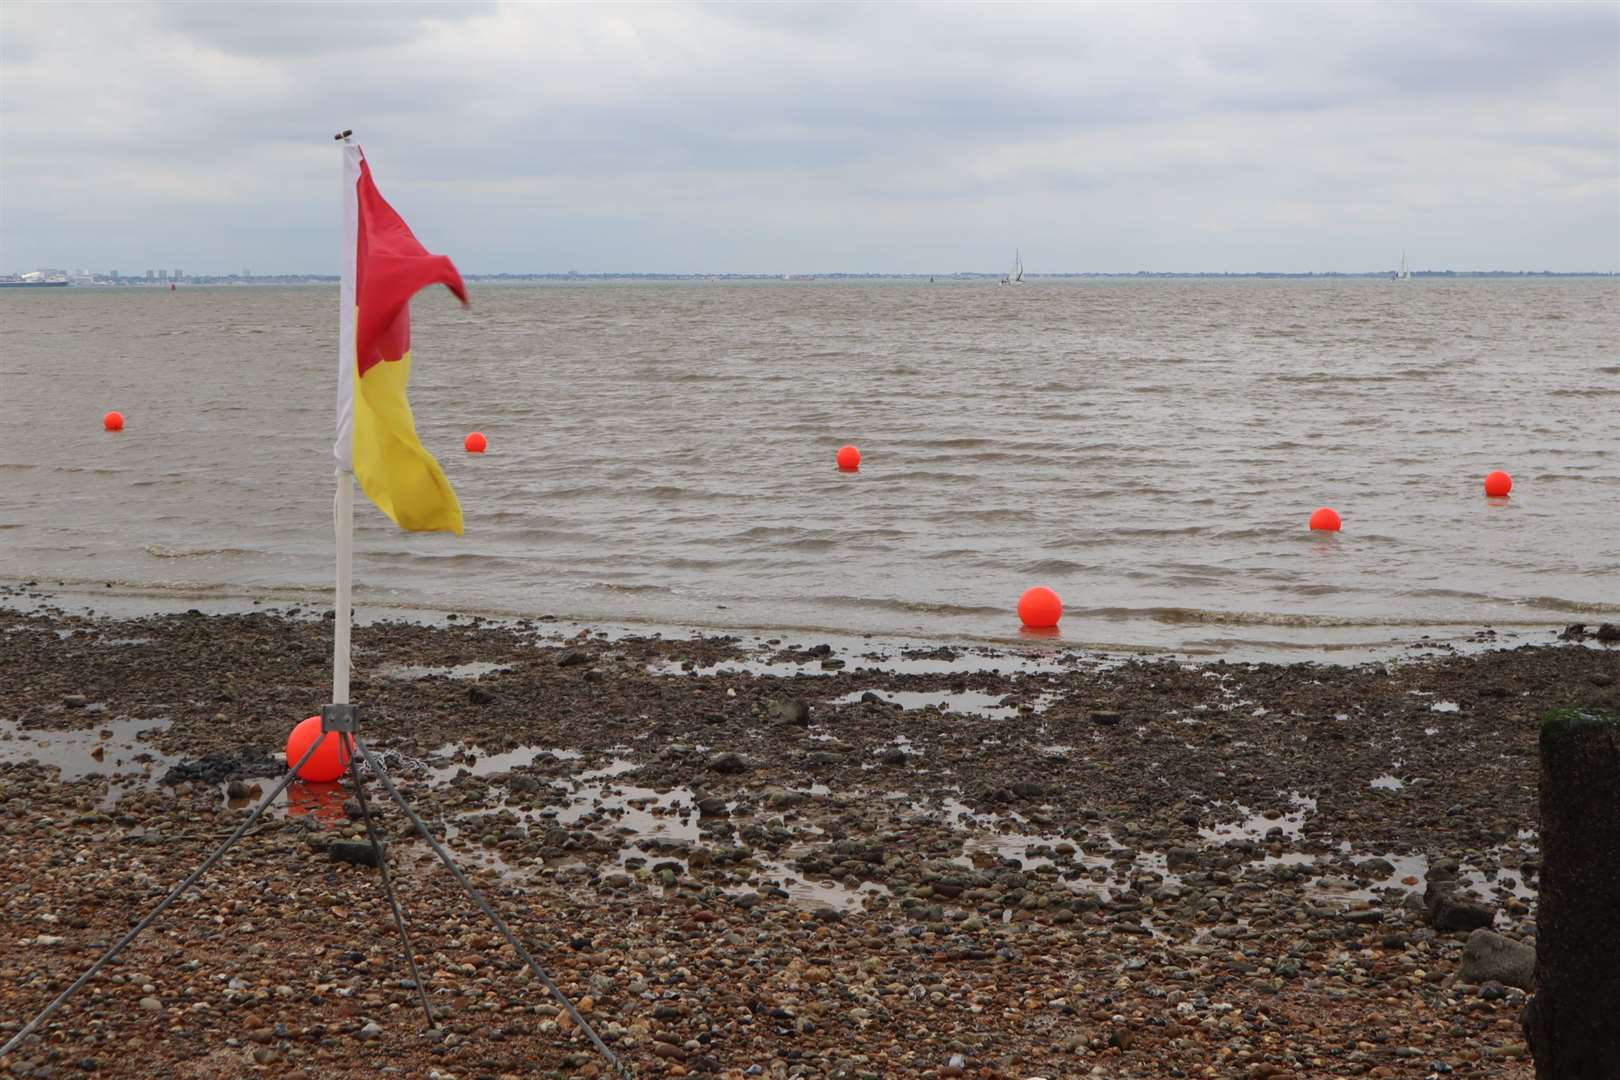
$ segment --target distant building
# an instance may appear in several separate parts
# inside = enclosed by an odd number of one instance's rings
[[[158,281],[163,282],[168,280],[169,272],[161,269],[156,272]]]
[[[109,271],[109,278],[114,282],[118,282],[120,279],[120,272],[116,268]]]
[[[174,280],[178,281],[183,278],[183,271],[177,268],[172,271],[172,276]]]
[[[145,280],[151,281],[155,279],[155,271],[151,269],[147,269],[145,272]]]

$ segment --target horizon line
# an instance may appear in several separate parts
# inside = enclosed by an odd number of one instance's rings
[[[651,278],[807,280],[821,278],[916,278],[1003,279],[1006,271],[854,271],[660,271],[655,270],[535,271],[466,271],[462,276],[468,279],[553,279],[570,280],[616,278]],[[1077,271],[1026,272],[1025,278],[1225,277],[1387,277],[1397,273],[1395,268],[1370,270],[1253,270],[1231,271],[1193,270]],[[1620,275],[1620,270],[1474,269],[1410,270],[1411,277],[1479,276],[1587,276],[1600,277]],[[191,273],[180,277],[146,278],[144,274],[120,275],[117,281],[135,283],[209,278],[247,280],[290,277],[338,280],[339,275],[325,272],[291,271],[246,274],[236,271]],[[68,277],[83,276],[110,278],[111,271],[70,271],[37,269],[0,274],[4,277],[18,277],[32,273],[61,273]]]

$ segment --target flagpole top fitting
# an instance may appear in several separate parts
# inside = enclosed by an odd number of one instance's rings
[[[342,733],[353,734],[358,731],[358,723],[359,705],[350,704],[324,704],[321,710],[321,727],[323,733]]]
[[[334,141],[347,141],[353,133],[351,129],[346,129],[334,135]]]

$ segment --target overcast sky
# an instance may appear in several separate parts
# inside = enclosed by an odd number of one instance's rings
[[[1019,247],[1029,271],[1366,271],[1393,267],[1406,249],[1414,268],[1620,270],[1620,4],[904,5],[573,6],[516,4],[40,4],[5,0],[0,22],[0,272],[48,267],[335,273],[339,162],[331,133],[355,128],[382,190],[430,248],[449,254],[465,272],[638,270],[672,272],[1001,271]]]

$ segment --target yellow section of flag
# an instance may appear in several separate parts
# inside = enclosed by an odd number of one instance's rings
[[[422,445],[415,431],[414,417],[406,394],[412,360],[408,350],[399,360],[372,365],[359,379],[354,401],[353,472],[367,496],[402,529],[413,531],[448,531],[463,535],[463,518],[458,499],[437,461]]]

